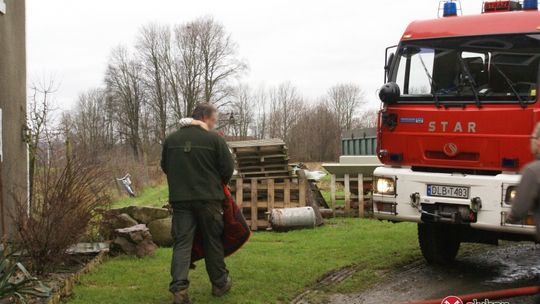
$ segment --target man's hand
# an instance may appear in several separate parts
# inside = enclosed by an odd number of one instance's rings
[[[195,118],[192,122],[192,125],[197,126],[199,126],[207,131],[209,131],[209,127],[208,126],[205,122],[199,120],[195,120]]]

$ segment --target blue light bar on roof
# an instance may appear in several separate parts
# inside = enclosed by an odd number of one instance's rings
[[[523,5],[523,9],[526,10],[538,10],[538,0],[524,0]]]
[[[457,3],[456,3],[452,1],[447,1],[444,5],[443,15],[444,17],[457,16]]]

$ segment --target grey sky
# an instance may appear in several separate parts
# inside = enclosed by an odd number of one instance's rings
[[[305,97],[313,100],[324,94],[329,87],[338,82],[353,82],[361,85],[372,107],[378,104],[376,90],[382,85],[384,53],[385,47],[396,44],[408,23],[416,19],[436,18],[439,2],[435,0],[412,0],[408,1],[388,0],[226,0],[202,0],[190,1],[168,0],[27,0],[27,17],[28,61],[29,81],[51,74],[61,83],[57,98],[62,109],[72,105],[81,91],[101,85],[106,64],[111,49],[119,44],[132,45],[139,28],[146,23],[155,22],[170,24],[182,23],[204,15],[210,15],[223,23],[239,46],[240,56],[249,62],[250,70],[242,80],[256,87],[262,85],[269,87],[284,81],[290,81],[297,86]],[[479,14],[482,0],[464,0],[463,5],[464,14]]]

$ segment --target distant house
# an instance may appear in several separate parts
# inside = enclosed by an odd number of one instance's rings
[[[11,220],[15,205],[16,198],[21,201],[26,201],[28,188],[28,163],[27,146],[24,140],[26,109],[26,55],[25,32],[25,0],[0,0],[0,107],[1,113],[0,150],[1,157],[0,170],[0,236],[10,236],[14,229]]]

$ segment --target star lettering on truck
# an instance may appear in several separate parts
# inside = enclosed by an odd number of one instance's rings
[[[428,132],[441,132],[446,133],[444,132],[463,133],[476,133],[477,126],[475,122],[462,122],[458,121],[454,123],[451,123],[447,121],[442,121],[438,122],[434,121],[430,121],[428,124]]]

